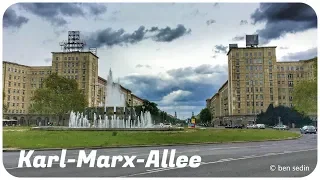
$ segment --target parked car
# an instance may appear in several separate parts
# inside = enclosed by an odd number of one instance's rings
[[[225,128],[232,128],[232,126],[230,125],[226,125]]]
[[[273,127],[273,129],[282,130],[289,130],[289,127],[285,125],[277,125]]]
[[[232,128],[237,129],[241,129],[245,126],[243,125],[233,125]]]
[[[245,127],[248,129],[257,129],[258,128],[256,124],[249,124]]]
[[[316,134],[317,132],[316,128],[313,126],[304,126],[301,128],[300,129],[301,134]]]
[[[264,124],[258,124],[256,125],[258,129],[265,129],[266,128]]]

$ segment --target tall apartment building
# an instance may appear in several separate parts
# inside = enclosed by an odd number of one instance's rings
[[[215,124],[228,124],[229,120],[243,120],[247,122],[253,121],[256,115],[266,110],[270,104],[293,107],[293,99],[292,94],[294,86],[302,80],[315,78],[313,67],[314,60],[289,61],[281,62],[276,61],[276,46],[271,46],[269,47],[246,47],[242,48],[234,47],[229,48],[228,57],[228,80],[211,98],[206,100],[206,103],[212,114],[212,118],[216,121]]]
[[[88,102],[89,107],[94,107],[98,106],[98,102],[96,101],[96,97],[98,93],[98,57],[91,52],[52,52],[52,72],[56,72],[59,76],[63,76],[69,79],[75,79],[78,83],[79,88],[85,95]]]
[[[105,91],[106,80],[98,76],[98,57],[91,52],[52,52],[52,66],[27,66],[11,62],[3,61],[3,91],[5,92],[4,103],[8,107],[7,114],[28,114],[28,110],[30,106],[31,102],[30,100],[36,89],[43,87],[43,81],[52,73],[56,73],[61,76],[71,79],[75,79],[78,83],[79,87],[84,93],[88,102],[88,107],[96,107],[104,105],[106,92]],[[125,96],[128,103],[132,101],[134,106],[142,105],[144,100],[132,94],[130,90],[129,90],[120,85],[122,92]]]

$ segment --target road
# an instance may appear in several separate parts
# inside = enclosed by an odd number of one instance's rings
[[[189,157],[196,155],[201,156],[201,165],[196,168],[187,167],[181,168],[158,168],[152,167],[146,168],[144,163],[138,163],[134,162],[135,167],[121,167],[123,162],[112,168],[87,167],[90,165],[85,164],[81,167],[76,167],[76,162],[72,163],[67,163],[65,168],[60,168],[58,162],[53,164],[51,168],[26,168],[28,167],[18,168],[18,164],[19,152],[3,152],[3,158],[4,166],[11,175],[18,177],[302,177],[311,173],[315,168],[317,161],[317,135],[304,135],[300,138],[295,140],[259,142],[238,143],[218,144],[194,145],[181,146],[153,147],[117,148],[100,149],[96,151],[98,155],[112,156],[123,155],[134,155],[138,158],[147,160],[149,155],[150,150],[160,150],[161,153],[164,149],[176,149],[176,157],[180,155],[185,155]],[[36,155],[56,155],[60,156],[61,151],[35,151],[32,157]],[[79,150],[67,150],[66,159],[78,159]],[[296,166],[301,168],[302,171],[296,171]],[[285,167],[286,171],[280,170]],[[87,154],[91,150],[86,150]]]

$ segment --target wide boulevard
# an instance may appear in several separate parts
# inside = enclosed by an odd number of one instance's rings
[[[138,156],[134,162],[135,167],[126,167],[124,168],[119,165],[113,168],[107,168],[89,167],[88,163],[80,167],[76,167],[76,162],[67,163],[65,168],[61,168],[58,163],[53,163],[52,167],[40,168],[29,167],[17,168],[20,152],[3,152],[3,158],[4,166],[11,175],[19,177],[302,177],[311,173],[315,168],[317,161],[317,135],[309,134],[294,140],[258,142],[218,144],[192,145],[151,147],[115,148],[97,149],[97,155],[114,156],[120,155],[125,156]],[[181,168],[159,168],[152,167],[146,168],[144,163],[135,162],[138,159],[148,159],[150,150],[160,150],[161,154],[163,149],[176,149],[176,157],[180,155],[185,155],[189,157],[196,155],[201,156],[201,165],[196,168],[187,167]],[[52,151],[35,151],[33,155],[56,155],[60,156],[62,150],[56,150]],[[78,159],[79,150],[67,150],[66,159]],[[88,153],[90,149],[84,150]]]

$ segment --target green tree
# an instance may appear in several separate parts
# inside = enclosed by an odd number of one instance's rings
[[[6,104],[4,102],[5,96],[5,92],[3,90],[3,112],[7,112],[8,108]]]
[[[31,98],[32,104],[30,107],[30,112],[34,113],[45,114],[53,114],[59,117],[59,125],[63,116],[64,115],[72,111],[78,111],[82,112],[87,105],[87,101],[83,93],[78,89],[78,85],[76,81],[72,79],[69,79],[59,76],[55,73],[54,73],[44,80],[44,88],[40,88],[36,90],[34,94]]]
[[[209,109],[207,108],[205,108],[201,110],[200,115],[200,121],[203,123],[210,123],[211,121],[211,113]]]
[[[306,114],[313,114],[317,112],[317,57],[311,60],[314,62],[313,67],[314,73],[313,71],[314,79],[310,80],[305,80],[301,82],[294,87],[293,96],[293,101],[295,109],[301,113]]]
[[[272,126],[278,124],[279,116],[282,123],[289,126],[293,123],[297,126],[295,127],[300,127],[304,125],[311,124],[312,122],[309,118],[300,113],[293,108],[282,106],[273,107],[270,104],[266,112],[263,112],[258,115],[257,123],[260,124],[264,124]]]
[[[317,112],[317,82],[315,81],[306,81],[308,80],[300,82],[294,89],[293,94],[293,101],[295,109],[302,113],[306,114],[313,113]]]

